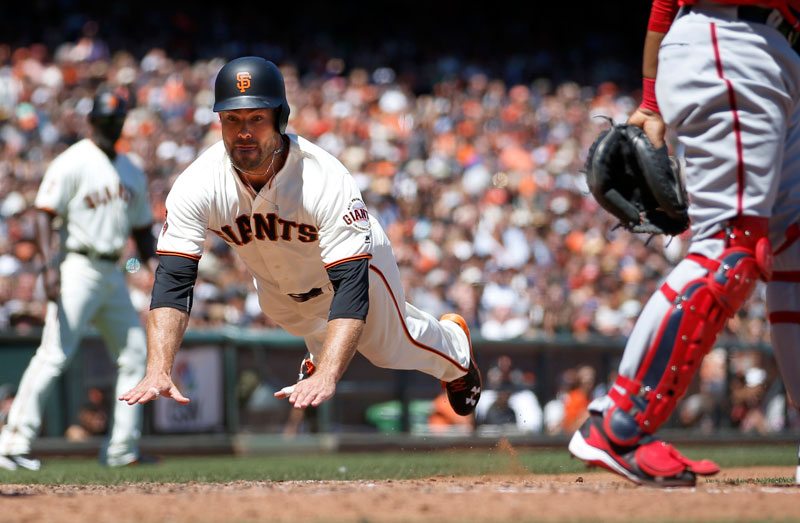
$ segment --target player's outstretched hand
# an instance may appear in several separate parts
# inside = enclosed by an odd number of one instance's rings
[[[335,379],[318,372],[310,377],[302,380],[298,382],[294,385],[285,387],[273,395],[277,398],[288,398],[288,400],[295,408],[302,409],[311,406],[315,407],[334,396],[336,385]]]
[[[651,110],[640,107],[633,112],[626,123],[637,126],[643,130],[655,148],[659,148],[664,145],[665,139],[666,125],[661,115]]]
[[[164,373],[156,375],[146,375],[138,385],[118,398],[121,401],[125,401],[130,405],[147,403],[160,397],[167,397],[171,398],[177,402],[183,404],[189,403],[190,399],[182,395],[172,381],[170,376]]]

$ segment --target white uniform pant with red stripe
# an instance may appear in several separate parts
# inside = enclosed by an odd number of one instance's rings
[[[0,455],[16,455],[30,453],[32,439],[36,437],[41,425],[44,405],[52,386],[74,355],[89,323],[93,321],[109,350],[116,358],[118,373],[113,401],[113,423],[104,461],[110,465],[123,465],[137,459],[141,428],[141,406],[130,406],[114,399],[135,386],[144,376],[146,357],[145,334],[131,300],[122,271],[113,263],[105,261],[93,261],[79,254],[69,253],[61,266],[61,298],[59,304],[49,303],[41,343],[23,375],[8,417],[8,421],[0,435]]]
[[[800,409],[800,242],[796,241],[788,248],[775,256],[775,269],[772,280],[767,284],[767,305],[771,330],[771,339],[774,353],[789,396],[796,407]]]
[[[677,18],[661,44],[656,90],[659,105],[668,127],[676,132],[685,160],[685,179],[690,200],[693,240],[689,250],[714,259],[721,254],[724,242],[709,238],[722,229],[727,220],[740,215],[770,217],[770,238],[776,253],[775,271],[787,272],[785,281],[773,281],[768,288],[768,304],[772,326],[772,341],[785,384],[795,401],[800,405],[800,282],[800,246],[793,242],[800,218],[800,59],[781,34],[768,26],[737,20],[737,7],[701,4]],[[620,374],[629,377],[635,376],[645,354],[671,305],[662,292],[657,292],[646,305],[628,341],[620,368]],[[703,276],[707,271],[694,261],[686,260],[679,264],[667,278],[667,284],[678,293],[689,281]],[[593,409],[602,410],[606,400],[593,405]]]
[[[443,381],[451,381],[466,374],[470,363],[470,349],[466,334],[453,322],[440,320],[406,302],[399,271],[385,233],[378,228],[373,228],[372,239],[374,246],[369,275],[369,310],[364,330],[358,345],[358,351],[377,367],[405,370],[419,370]],[[325,293],[302,303],[297,303],[269,282],[256,281],[262,310],[289,333],[303,337],[313,357],[321,353],[325,338],[332,295],[330,283],[322,289]]]

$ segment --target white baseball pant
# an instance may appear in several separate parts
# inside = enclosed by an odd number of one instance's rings
[[[0,435],[0,454],[9,456],[30,453],[31,442],[37,435],[41,425],[43,408],[52,385],[75,354],[79,343],[89,323],[93,321],[110,352],[117,357],[118,376],[116,382],[115,399],[132,388],[144,377],[146,358],[146,339],[136,311],[133,307],[122,271],[112,262],[91,260],[79,254],[69,253],[61,265],[61,297],[58,304],[49,302],[41,343],[23,375],[5,427]],[[123,402],[114,401],[113,421],[104,459],[107,464],[113,466],[124,465],[137,459],[141,427],[142,406],[129,406]]]

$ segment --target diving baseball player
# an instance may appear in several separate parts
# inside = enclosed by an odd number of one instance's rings
[[[654,144],[663,145],[665,124],[674,130],[685,153],[685,175],[693,237],[687,258],[672,271],[644,309],[628,341],[619,370],[619,377],[607,396],[590,405],[590,420],[573,436],[568,449],[587,463],[602,466],[635,482],[663,486],[695,485],[696,476],[717,473],[718,467],[710,461],[691,461],[653,434],[669,418],[720,331],[750,295],[758,279],[768,281],[768,305],[774,351],[790,398],[800,407],[800,95],[800,61],[796,49],[798,0],[654,0],[644,50],[644,102],[628,122],[643,128]]]
[[[90,115],[91,137],[77,142],[53,160],[46,172],[36,198],[36,240],[43,263],[44,288],[49,300],[41,343],[23,375],[5,426],[0,434],[0,467],[11,470],[19,468],[38,470],[41,462],[29,455],[31,442],[40,428],[43,407],[51,386],[72,358],[89,323],[93,322],[111,352],[115,355],[118,368],[116,391],[120,394],[136,384],[144,374],[146,355],[145,335],[131,301],[123,272],[117,264],[129,236],[133,235],[143,260],[155,259],[155,239],[150,231],[152,220],[145,174],[125,155],[115,153],[114,145],[120,135],[127,111],[125,99],[109,91],[101,91],[96,95]],[[122,466],[137,461],[142,408],[116,404],[110,438],[102,459],[108,466]],[[53,220],[57,217],[63,221],[61,248],[54,248]]]
[[[140,384],[119,398],[130,403],[145,403],[163,394],[183,403],[190,401],[177,390],[170,377],[174,357],[180,345],[191,308],[193,288],[206,234],[214,233],[236,251],[252,274],[263,312],[292,334],[303,336],[314,361],[314,373],[277,393],[297,408],[316,406],[332,396],[356,349],[377,366],[398,369],[417,369],[443,381],[454,410],[461,415],[473,413],[481,392],[481,377],[471,352],[470,334],[462,317],[451,313],[438,320],[406,303],[398,269],[388,239],[379,224],[369,214],[351,175],[337,159],[303,138],[285,133],[289,111],[282,74],[273,63],[258,57],[242,57],[225,64],[216,78],[214,111],[219,112],[223,140],[208,149],[178,177],[167,198],[167,217],[158,241],[159,261],[147,325],[148,347],[147,374]]]

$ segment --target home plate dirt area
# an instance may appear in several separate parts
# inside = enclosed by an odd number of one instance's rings
[[[327,521],[382,522],[417,521],[421,522],[468,521],[502,522],[541,521],[757,521],[773,520],[795,521],[800,519],[800,487],[785,483],[794,470],[789,467],[749,467],[727,470],[691,489],[659,489],[639,487],[600,470],[554,475],[524,474],[470,477],[436,477],[409,480],[351,481],[241,481],[226,483],[142,483],[112,486],[94,485],[24,485],[6,484],[0,486],[0,521],[95,522],[245,522],[254,521],[299,522]]]

